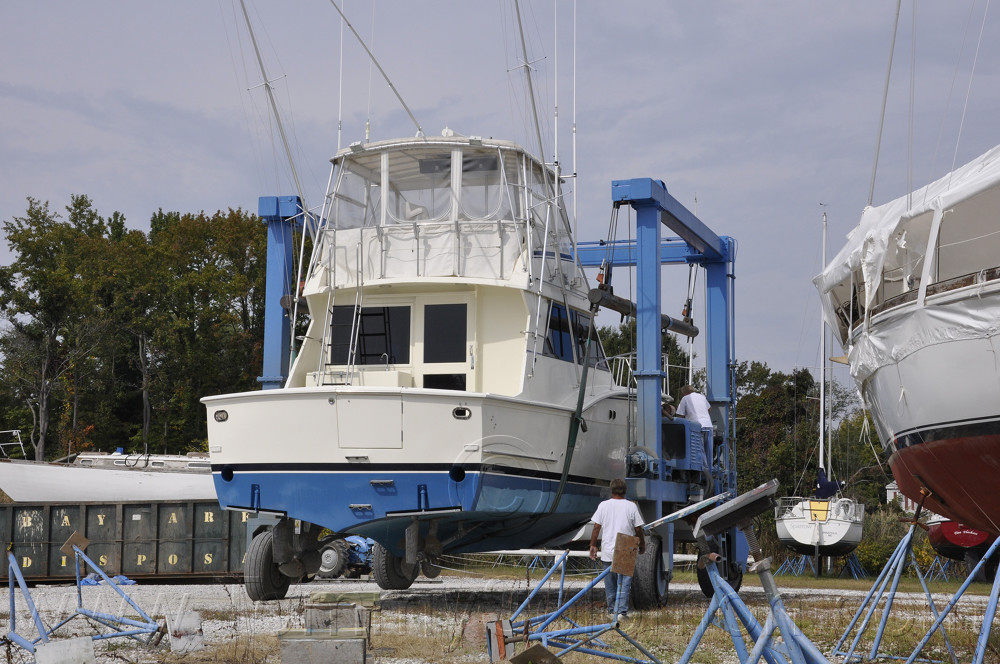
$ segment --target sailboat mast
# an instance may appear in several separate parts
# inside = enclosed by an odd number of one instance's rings
[[[820,312],[821,344],[820,371],[820,390],[819,449],[819,466],[825,473],[826,468],[825,459],[826,405],[826,397],[825,393],[826,381],[826,359],[827,353],[826,338],[827,340],[826,330],[821,307]],[[822,266],[825,270],[827,259],[827,216],[824,211],[823,217],[822,252]]]

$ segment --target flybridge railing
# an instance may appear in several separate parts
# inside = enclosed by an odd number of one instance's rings
[[[524,222],[505,220],[496,221],[419,222],[366,227],[359,229],[326,229],[323,233],[321,254],[314,259],[311,275],[322,266],[330,271],[332,287],[354,287],[360,285],[359,276],[364,283],[380,279],[409,279],[443,277],[463,277],[508,280],[522,258],[525,244]]]
[[[632,389],[637,389],[637,383],[634,372],[637,365],[637,358],[635,353],[630,353],[613,356],[607,359],[608,366],[613,378],[615,384]],[[665,374],[664,381],[665,388],[669,383],[669,363],[668,356],[664,354],[661,358],[661,365]]]

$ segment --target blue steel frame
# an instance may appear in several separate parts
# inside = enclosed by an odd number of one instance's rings
[[[900,542],[843,634],[833,648],[833,654],[844,656],[843,662],[861,660],[860,656],[854,653],[873,616],[891,577],[892,581],[868,660],[884,657],[900,660],[904,657],[878,654],[878,652],[886,627],[901,574],[908,564],[912,565],[921,584],[934,621],[913,651],[905,661],[909,664],[919,661],[937,661],[918,658],[934,633],[940,629],[952,662],[958,661],[944,627],[943,622],[989,559],[1000,546],[1000,537],[996,540],[942,610],[938,611],[928,587],[912,552],[912,540],[916,526],[912,524]],[[994,580],[971,664],[983,664],[1000,594],[1000,573]],[[839,650],[856,627],[858,631],[846,652]]]
[[[612,181],[612,201],[615,206],[630,205],[636,212],[636,242],[583,242],[578,244],[578,259],[583,267],[599,267],[607,261],[612,266],[637,267],[637,364],[638,436],[643,445],[662,455],[662,438],[660,401],[664,376],[661,363],[661,266],[667,264],[694,264],[706,269],[706,343],[707,397],[722,428],[721,471],[712,475],[716,478],[716,493],[736,492],[735,460],[730,455],[730,415],[733,401],[734,293],[736,242],[731,238],[717,235],[690,211],[668,193],[663,181],[640,178]],[[671,483],[647,479],[639,495],[657,503],[657,514],[662,514],[662,502],[676,501],[676,488]],[[680,238],[662,239],[662,224],[679,234]],[[745,556],[733,551],[735,560],[745,560]],[[671,531],[665,544],[672,550]],[[733,538],[733,547],[740,538]]]
[[[301,199],[297,196],[261,196],[258,202],[258,215],[267,226],[268,237],[267,249],[263,359],[263,374],[258,379],[264,389],[275,389],[283,386],[289,371],[291,330],[289,312],[281,306],[282,298],[293,293],[295,263],[293,233],[301,226],[304,215]]]
[[[54,632],[77,616],[83,616],[112,629],[110,633],[98,634],[91,637],[93,641],[119,637],[130,637],[148,643],[160,630],[160,626],[122,590],[118,583],[110,577],[80,549],[75,544],[73,548],[76,565],[77,607],[74,612],[51,628],[46,629],[21,572],[13,553],[8,552],[9,600],[10,604],[9,613],[10,627],[6,637],[9,641],[30,652],[35,654],[35,646],[41,642],[46,644]],[[141,620],[136,620],[114,615],[90,610],[83,607],[83,601],[81,581],[81,559],[95,572],[133,608]],[[15,595],[14,590],[15,581],[21,591],[38,634],[38,638],[29,640],[16,633]]]

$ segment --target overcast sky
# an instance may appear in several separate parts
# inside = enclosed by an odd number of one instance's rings
[[[735,2],[579,2],[576,22],[575,105],[572,1],[523,1],[521,7],[545,130],[545,157],[553,158],[554,100],[558,75],[559,160],[572,171],[572,119],[576,117],[580,240],[606,237],[612,179],[651,177],[665,181],[669,191],[719,234],[737,239],[737,355],[784,371],[818,364],[818,300],[810,280],[821,268],[821,213],[829,216],[829,256],[834,255],[867,202],[896,2],[871,0]],[[63,211],[71,194],[87,194],[104,217],[120,210],[132,227],[144,228],[157,209],[210,213],[232,207],[256,211],[258,195],[294,194],[286,159],[276,138],[239,7],[228,0],[157,3],[94,0],[84,3],[2,3],[0,17],[6,28],[0,49],[0,220],[23,215],[29,195]],[[459,133],[512,139],[538,152],[527,122],[512,1],[346,0],[345,10],[428,135],[449,127]],[[953,160],[964,163],[1000,142],[1000,20],[987,19],[963,125],[962,120],[985,1],[953,0],[919,4],[914,39],[912,2],[903,3],[874,201],[875,205],[905,194],[911,177],[915,188],[949,171]],[[346,30],[341,58],[341,21],[331,3],[246,0],[291,140],[307,203],[320,201],[338,139],[338,117],[343,117],[342,145],[364,139],[366,118],[371,120],[371,140],[413,135],[417,129]],[[677,316],[686,295],[687,269],[664,269],[664,312]],[[912,169],[908,170],[910,63],[914,61]],[[4,242],[0,260],[11,260]]]

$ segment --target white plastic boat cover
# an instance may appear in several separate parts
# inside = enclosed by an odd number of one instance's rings
[[[814,283],[822,295],[848,278],[856,269],[862,268],[865,280],[866,309],[870,308],[881,279],[882,265],[887,252],[889,239],[901,223],[925,213],[948,209],[956,204],[1000,183],[1000,145],[927,186],[878,207],[869,206],[864,209],[859,225],[848,234],[847,243],[829,263],[824,271],[814,278]]]
[[[822,299],[825,319],[832,329],[837,330],[838,324],[831,290],[840,285],[843,298],[843,284],[860,271],[864,281],[864,311],[870,311],[882,283],[883,271],[888,256],[902,250],[908,239],[906,233],[897,233],[900,227],[923,215],[933,215],[935,228],[940,225],[942,215],[981,193],[1000,186],[1000,145],[929,185],[878,207],[865,207],[859,225],[848,234],[846,244],[813,281]],[[920,307],[903,318],[881,323],[875,331],[866,322],[847,349],[853,377],[860,384],[880,367],[898,363],[901,359],[926,346],[953,340],[990,337],[998,334],[997,307],[972,299],[929,309]],[[988,224],[1000,233],[1000,205],[991,205],[989,210],[976,210],[994,220]],[[927,250],[929,264],[934,247],[933,240]],[[924,296],[925,286],[920,293],[920,301]]]

